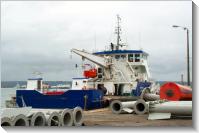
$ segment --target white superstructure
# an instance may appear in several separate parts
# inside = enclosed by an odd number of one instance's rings
[[[125,49],[126,44],[125,46],[121,41],[120,35],[121,33],[120,22],[121,20],[119,16],[117,16],[118,20],[118,24],[116,28],[117,39],[117,43],[115,44],[111,43],[109,49],[109,50],[92,53],[87,52],[84,50],[72,49],[71,51],[75,53],[83,58],[88,60],[95,64],[96,67],[91,69],[91,78],[87,72],[87,76],[84,72],[84,76],[88,78],[85,83],[79,86],[79,89],[84,88],[82,87],[86,85],[84,84],[89,84],[89,88],[102,89],[102,91],[105,87],[107,91],[106,94],[118,95],[126,93],[131,93],[133,88],[134,90],[136,87],[138,82],[144,82],[149,81],[150,77],[150,75],[147,61],[148,55],[147,53],[142,50],[129,50]],[[78,89],[74,86],[76,81],[75,82],[73,81],[72,89]]]
[[[42,81],[44,79],[40,78],[30,78],[32,79],[28,79],[27,84],[27,88],[25,89],[30,90],[36,90],[40,92],[43,92]]]

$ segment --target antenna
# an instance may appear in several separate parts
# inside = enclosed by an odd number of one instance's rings
[[[35,76],[39,78],[42,77],[43,73],[39,71],[35,71],[34,70],[33,75],[37,75]]]
[[[122,42],[121,37],[122,36],[120,36],[122,32],[121,31],[121,25],[120,27],[121,19],[120,17],[117,13],[117,26],[115,28],[115,32],[114,32],[117,36],[117,40],[116,44],[111,43],[110,47],[112,51],[113,50],[119,50],[120,47],[127,46],[125,43],[120,43]]]
[[[117,13],[117,25],[115,30],[115,34],[117,34],[117,39],[116,50],[119,50],[119,47],[127,46],[123,43],[121,43],[122,39],[121,41],[121,36],[120,36],[122,32],[121,31],[121,25],[120,27],[121,19],[120,17]]]
[[[120,22],[121,24],[121,19],[119,15],[117,13],[117,26],[115,32],[117,35],[117,44],[115,45],[117,45],[116,49],[118,50],[120,45],[121,38],[120,37],[121,31]]]

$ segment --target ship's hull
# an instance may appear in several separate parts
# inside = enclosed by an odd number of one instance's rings
[[[16,102],[19,107],[27,106],[31,106],[33,108],[44,108],[59,109],[70,108],[74,108],[78,106],[82,108],[83,109],[91,109],[100,108],[104,105],[102,105],[103,98],[103,94],[101,91],[97,90],[69,90],[60,95],[46,95],[34,90],[17,90],[16,95]]]

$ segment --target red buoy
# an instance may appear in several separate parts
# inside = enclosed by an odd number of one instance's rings
[[[188,100],[192,100],[192,89],[190,87],[181,85],[176,83],[171,82],[167,82],[169,83],[166,83],[160,87],[160,99],[164,99],[172,101]]]

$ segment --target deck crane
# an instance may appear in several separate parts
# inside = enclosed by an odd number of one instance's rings
[[[103,67],[107,68],[110,64],[109,62],[108,64],[108,59],[106,58],[95,55],[82,50],[81,52],[81,50],[73,49],[70,51],[73,52],[77,54],[78,55],[83,56],[81,57],[85,58],[90,61],[102,67]]]

